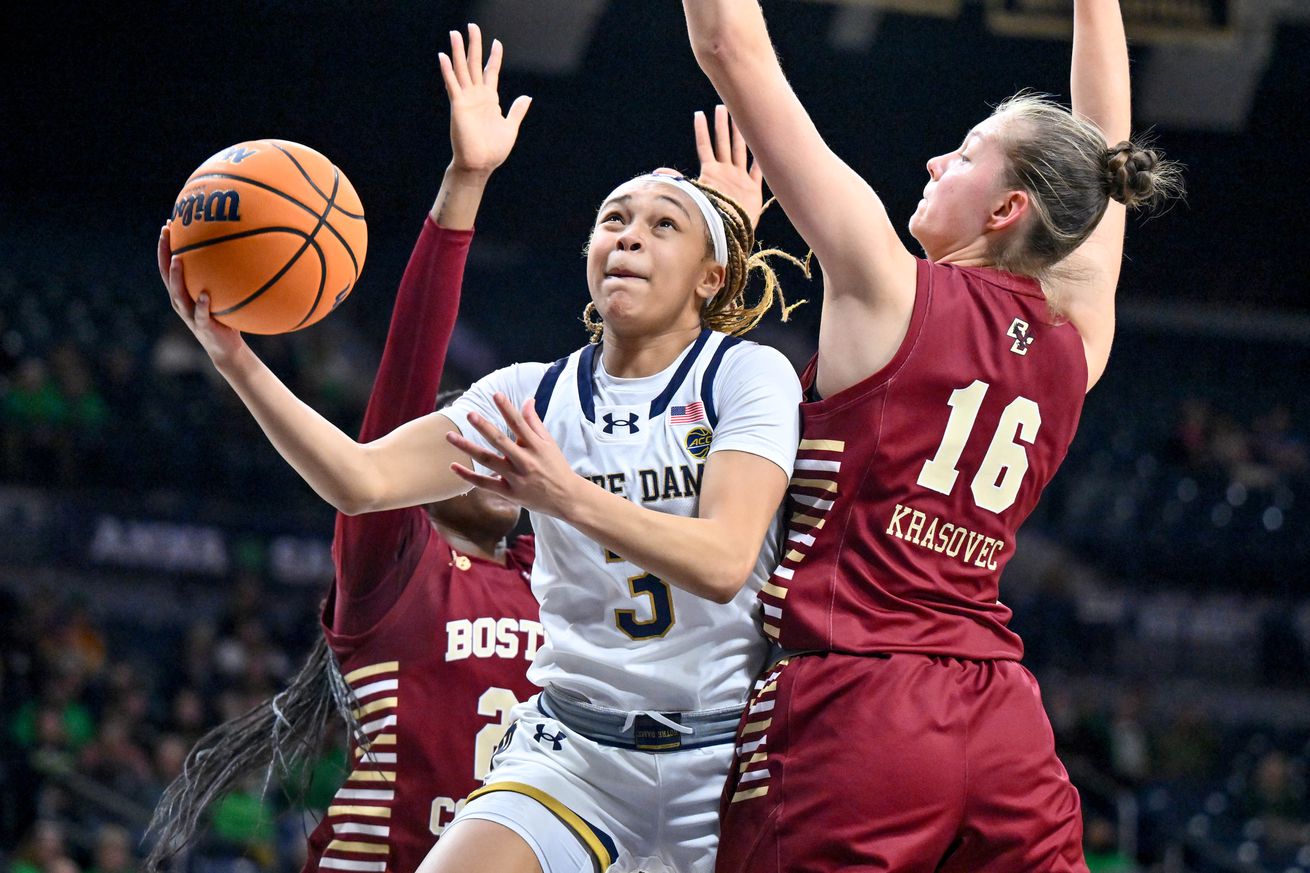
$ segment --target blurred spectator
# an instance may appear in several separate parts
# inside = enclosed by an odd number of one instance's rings
[[[10,873],[52,873],[61,862],[68,864],[72,863],[67,854],[63,829],[55,822],[48,820],[38,820],[33,825],[19,846],[12,859],[9,867]]]
[[[1157,775],[1197,786],[1218,775],[1214,772],[1219,753],[1219,739],[1210,721],[1199,707],[1185,704],[1182,709],[1174,715],[1168,727],[1156,745],[1159,750]]]
[[[126,829],[112,825],[104,825],[97,831],[93,863],[87,873],[131,873],[135,868],[131,837]]]
[[[154,745],[153,762],[153,772],[155,781],[153,795],[157,798],[170,783],[182,773],[186,757],[195,740],[188,741],[178,734],[163,734]]]
[[[1241,800],[1243,813],[1252,820],[1258,822],[1265,838],[1274,844],[1290,846],[1310,842],[1310,809],[1306,801],[1304,770],[1297,772],[1292,760],[1286,753],[1276,749],[1265,752],[1257,761]]]
[[[152,352],[152,366],[154,374],[165,379],[177,379],[184,382],[196,377],[206,377],[212,369],[208,356],[189,331],[180,321],[170,320],[169,324],[155,342]]]
[[[272,866],[274,854],[274,841],[276,834],[274,809],[264,798],[262,779],[252,775],[238,788],[217,803],[212,813],[210,833],[214,839],[230,848],[234,853],[251,857],[265,867]]]
[[[80,757],[80,771],[121,795],[143,802],[150,802],[149,790],[153,781],[153,773],[148,756],[132,739],[130,722],[120,714],[103,719],[96,739],[84,748]]]
[[[49,676],[39,689],[39,699],[26,701],[15,713],[10,724],[10,732],[17,745],[22,748],[49,751],[77,752],[93,739],[96,731],[95,721],[90,711],[80,700],[83,681],[79,664],[61,658],[53,675]]]
[[[1299,474],[1307,471],[1308,457],[1305,437],[1293,433],[1291,411],[1285,406],[1278,404],[1256,419],[1253,426],[1253,449],[1257,459],[1283,474]]]
[[[1111,767],[1114,775],[1130,785],[1140,785],[1151,774],[1151,762],[1148,733],[1141,720],[1142,698],[1140,693],[1133,691],[1121,692],[1115,703],[1115,713],[1109,727],[1109,747]]]
[[[189,747],[203,734],[207,726],[207,707],[200,693],[190,686],[184,686],[176,691],[171,704],[168,725],[170,731]]]
[[[80,665],[79,669],[87,676],[92,676],[103,670],[106,659],[106,644],[103,634],[90,616],[84,598],[68,598],[55,621],[57,625],[47,637],[48,647],[66,657],[76,658]]]
[[[1194,469],[1204,468],[1210,460],[1211,420],[1212,415],[1209,403],[1203,399],[1189,398],[1182,403],[1179,415],[1167,444],[1165,454],[1168,459]]]
[[[284,654],[270,645],[264,622],[259,617],[243,617],[236,623],[232,635],[219,641],[214,656],[220,674],[232,685],[236,685],[248,694],[265,694],[274,688],[278,681],[286,676],[290,665]]]
[[[0,399],[0,420],[3,424],[3,442],[0,446],[6,468],[13,477],[25,482],[39,481],[40,472],[60,469],[60,425],[67,411],[43,359],[30,357],[21,361],[9,390]]]
[[[1098,815],[1091,815],[1086,822],[1084,839],[1085,857],[1089,873],[1135,873],[1138,869],[1137,865],[1119,850],[1115,825],[1108,819]]]

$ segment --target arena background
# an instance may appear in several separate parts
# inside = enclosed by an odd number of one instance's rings
[[[352,297],[325,322],[298,335],[257,341],[260,352],[306,399],[351,430],[362,411],[401,271],[449,157],[446,108],[435,61],[449,30],[473,19],[507,46],[501,96],[535,97],[515,152],[493,179],[481,214],[450,369],[468,380],[513,360],[551,360],[584,341],[578,316],[586,298],[580,251],[600,198],[621,180],[662,163],[694,170],[690,114],[715,100],[689,52],[679,4],[670,0],[482,0],[478,2],[232,2],[220,4],[22,4],[10,9],[0,203],[0,854],[16,871],[133,870],[143,821],[191,742],[208,726],[276,690],[315,637],[315,607],[328,585],[331,512],[282,464],[169,309],[153,265],[156,234],[188,172],[223,145],[268,136],[306,142],[338,162],[362,196],[371,229],[367,265]],[[1002,590],[1041,682],[1063,756],[1084,796],[1093,870],[1310,871],[1307,777],[1310,627],[1309,300],[1310,178],[1301,146],[1310,91],[1310,1],[1161,2],[1130,5],[1136,122],[1187,166],[1188,201],[1129,229],[1116,350],[1066,462],[1028,525]],[[1062,5],[1024,0],[891,0],[886,4],[771,0],[765,5],[785,68],[831,146],[876,186],[899,225],[912,213],[930,156],[951,149],[992,103],[1025,86],[1067,95],[1068,46]],[[296,870],[307,821],[325,804],[345,758],[327,748],[303,803],[257,779],[224,801],[193,870]],[[814,350],[817,304],[757,332],[800,363]],[[777,209],[764,217],[762,240],[804,252]],[[820,286],[785,272],[789,295],[816,298]]]

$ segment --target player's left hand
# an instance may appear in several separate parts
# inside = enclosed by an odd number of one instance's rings
[[[694,118],[695,139],[700,167],[699,181],[736,201],[751,219],[752,228],[758,226],[764,203],[762,171],[756,163],[750,164],[746,140],[731,119],[725,106],[721,104],[716,107],[713,138],[704,112],[696,111]]]
[[[531,97],[521,96],[513,101],[507,113],[502,115],[498,90],[499,75],[503,58],[503,48],[499,40],[493,40],[485,67],[483,63],[482,33],[476,24],[470,24],[467,50],[460,31],[450,31],[451,54],[439,53],[439,63],[451,106],[451,136],[454,167],[459,170],[484,174],[492,172],[506,160],[515,142],[522,122],[531,103]]]
[[[238,357],[246,345],[240,332],[214,319],[210,312],[210,298],[204,290],[193,296],[188,289],[182,260],[172,254],[169,226],[165,224],[161,229],[157,249],[157,260],[161,278],[168,292],[172,307],[198,340],[213,362],[220,370]]]
[[[494,471],[495,475],[480,474],[458,463],[451,464],[451,469],[465,481],[498,494],[530,510],[562,518],[569,507],[575,505],[577,488],[590,484],[573,470],[535,411],[534,401],[529,399],[521,410],[516,408],[504,394],[496,393],[494,400],[513,436],[506,435],[491,422],[474,412],[467,419],[497,451],[490,451],[467,439],[456,431],[447,432],[447,439],[452,445],[468,454],[473,460]]]

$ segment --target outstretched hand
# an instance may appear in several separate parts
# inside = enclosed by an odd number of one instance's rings
[[[203,289],[195,300],[188,291],[181,259],[172,255],[169,229],[166,224],[161,230],[157,251],[158,265],[161,277],[168,291],[173,309],[197,338],[214,363],[220,367],[230,362],[246,345],[240,332],[217,321],[210,315],[210,299]]]
[[[700,168],[699,181],[737,202],[749,216],[753,228],[757,226],[764,207],[762,171],[756,162],[748,167],[749,157],[746,142],[723,104],[716,106],[713,140],[705,113],[697,110],[694,117],[695,138]]]
[[[498,79],[503,57],[503,48],[499,40],[493,40],[485,67],[482,61],[483,52],[481,31],[476,24],[470,24],[467,51],[461,33],[451,30],[451,54],[440,53],[439,61],[451,107],[451,135],[454,169],[477,173],[490,173],[506,160],[516,140],[521,123],[531,103],[531,97],[521,96],[514,101],[506,114],[502,115],[498,92]]]
[[[492,470],[495,475],[483,475],[456,462],[450,468],[464,480],[474,485],[496,493],[529,509],[562,519],[568,508],[576,504],[576,489],[586,483],[571,467],[536,413],[533,399],[528,400],[519,411],[504,394],[497,393],[494,400],[513,436],[507,435],[484,417],[472,412],[467,419],[496,451],[486,449],[455,431],[447,433],[447,440],[478,463]]]

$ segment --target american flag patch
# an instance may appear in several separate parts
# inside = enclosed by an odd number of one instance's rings
[[[671,406],[669,410],[668,424],[672,425],[697,423],[706,421],[703,404],[699,401],[683,406]]]

